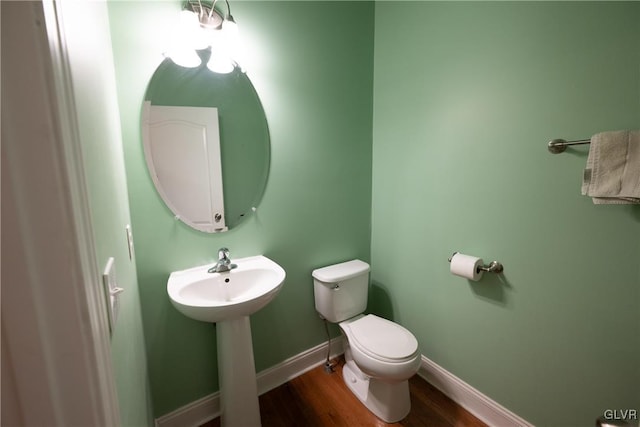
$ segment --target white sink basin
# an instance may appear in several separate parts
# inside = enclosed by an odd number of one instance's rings
[[[281,288],[285,277],[285,271],[278,264],[262,255],[231,260],[237,267],[228,272],[214,273],[208,273],[208,269],[216,264],[211,264],[171,273],[167,286],[167,290],[172,303],[181,313],[193,319],[208,322],[220,322],[239,318],[250,315],[261,309],[275,297]]]

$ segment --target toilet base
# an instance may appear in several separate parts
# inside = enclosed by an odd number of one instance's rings
[[[410,410],[410,398],[408,380],[397,382],[385,382],[368,376],[359,369],[353,360],[348,360],[343,367],[342,374],[346,385],[361,402],[375,415],[382,420],[388,423],[398,422],[407,416]]]

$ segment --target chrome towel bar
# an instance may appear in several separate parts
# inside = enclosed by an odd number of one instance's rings
[[[590,144],[591,140],[590,139],[571,141],[567,141],[563,139],[554,139],[548,142],[548,151],[555,154],[561,153],[565,151],[567,146],[577,145]]]

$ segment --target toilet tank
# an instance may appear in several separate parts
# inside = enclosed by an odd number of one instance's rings
[[[348,319],[364,312],[367,304],[369,281],[369,264],[360,260],[353,260],[317,269],[312,272],[314,280],[315,309],[328,321],[335,323]]]

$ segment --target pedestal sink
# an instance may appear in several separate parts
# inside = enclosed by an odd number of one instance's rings
[[[262,255],[232,260],[238,266],[231,271],[218,273],[207,273],[212,264],[171,273],[166,287],[172,303],[181,313],[195,320],[217,323],[217,338],[218,366],[221,400],[221,424],[225,427],[248,427],[261,426],[249,316],[262,308],[274,298],[281,288],[285,277],[285,272],[278,264]]]

